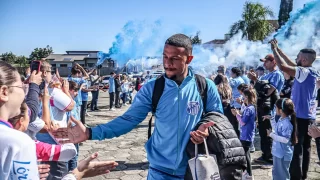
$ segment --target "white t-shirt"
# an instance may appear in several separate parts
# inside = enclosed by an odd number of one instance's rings
[[[301,67],[296,67],[295,79],[300,83],[304,82],[308,76],[310,72],[311,71],[307,68]]]
[[[25,132],[31,139],[36,140],[36,134],[45,126],[45,122],[41,119],[38,116],[33,122],[29,123],[28,129]]]
[[[35,180],[39,179],[36,155],[36,147],[34,142],[29,136],[24,133],[14,129],[0,123],[0,153],[1,151],[0,158],[0,180],[16,180],[20,179]]]
[[[65,111],[66,108],[71,104],[73,100],[66,95],[62,90],[57,88],[52,88],[54,89],[49,89],[49,92],[51,96],[50,100],[51,118],[52,122],[60,125],[60,127],[67,127],[67,115]]]

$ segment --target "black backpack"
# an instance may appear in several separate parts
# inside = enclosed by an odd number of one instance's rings
[[[152,119],[156,112],[157,107],[159,100],[161,97],[162,96],[165,85],[165,79],[163,75],[160,75],[156,80],[153,92],[152,99],[152,115],[149,121],[148,134],[148,140],[151,136]],[[207,93],[207,87],[206,78],[197,74],[195,74],[195,77],[199,93],[201,97],[203,104],[203,112],[202,116],[206,113]]]

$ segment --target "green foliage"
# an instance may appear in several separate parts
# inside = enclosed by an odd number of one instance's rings
[[[32,61],[33,60],[37,60],[48,57],[49,55],[53,53],[53,51],[52,46],[51,48],[48,44],[45,48],[35,48],[32,52],[30,56],[30,60]]]
[[[239,21],[233,24],[230,29],[230,35],[232,36],[236,34],[241,31],[243,32],[243,37],[247,38],[247,39],[252,41],[256,41],[260,40],[261,41],[267,37],[270,33],[274,31],[274,27],[272,25],[267,19],[269,17],[274,17],[274,13],[273,12],[268,6],[264,6],[260,3],[246,2],[244,6],[242,16],[242,20]]]
[[[10,64],[16,63],[15,62],[17,58],[16,55],[11,52],[7,52],[2,54],[1,55],[1,60],[6,62]]]
[[[191,37],[192,43],[193,45],[197,44],[201,44],[202,42],[202,41],[199,36],[200,35],[200,31],[199,30],[193,38],[191,35],[190,39]]]

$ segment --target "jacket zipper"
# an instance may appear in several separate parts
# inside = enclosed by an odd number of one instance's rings
[[[177,156],[176,160],[175,167],[177,166],[177,162],[179,157],[179,148],[180,150],[179,146],[179,142],[180,126],[180,87],[178,87],[178,127],[177,142],[177,148],[178,146],[177,151]],[[176,171],[174,171],[173,174],[174,176],[176,173]]]

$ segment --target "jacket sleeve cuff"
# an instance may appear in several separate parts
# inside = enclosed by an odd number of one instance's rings
[[[111,129],[106,125],[99,125],[99,126],[91,128],[91,140],[102,140],[108,138],[108,139],[111,138],[116,137],[113,134]]]

